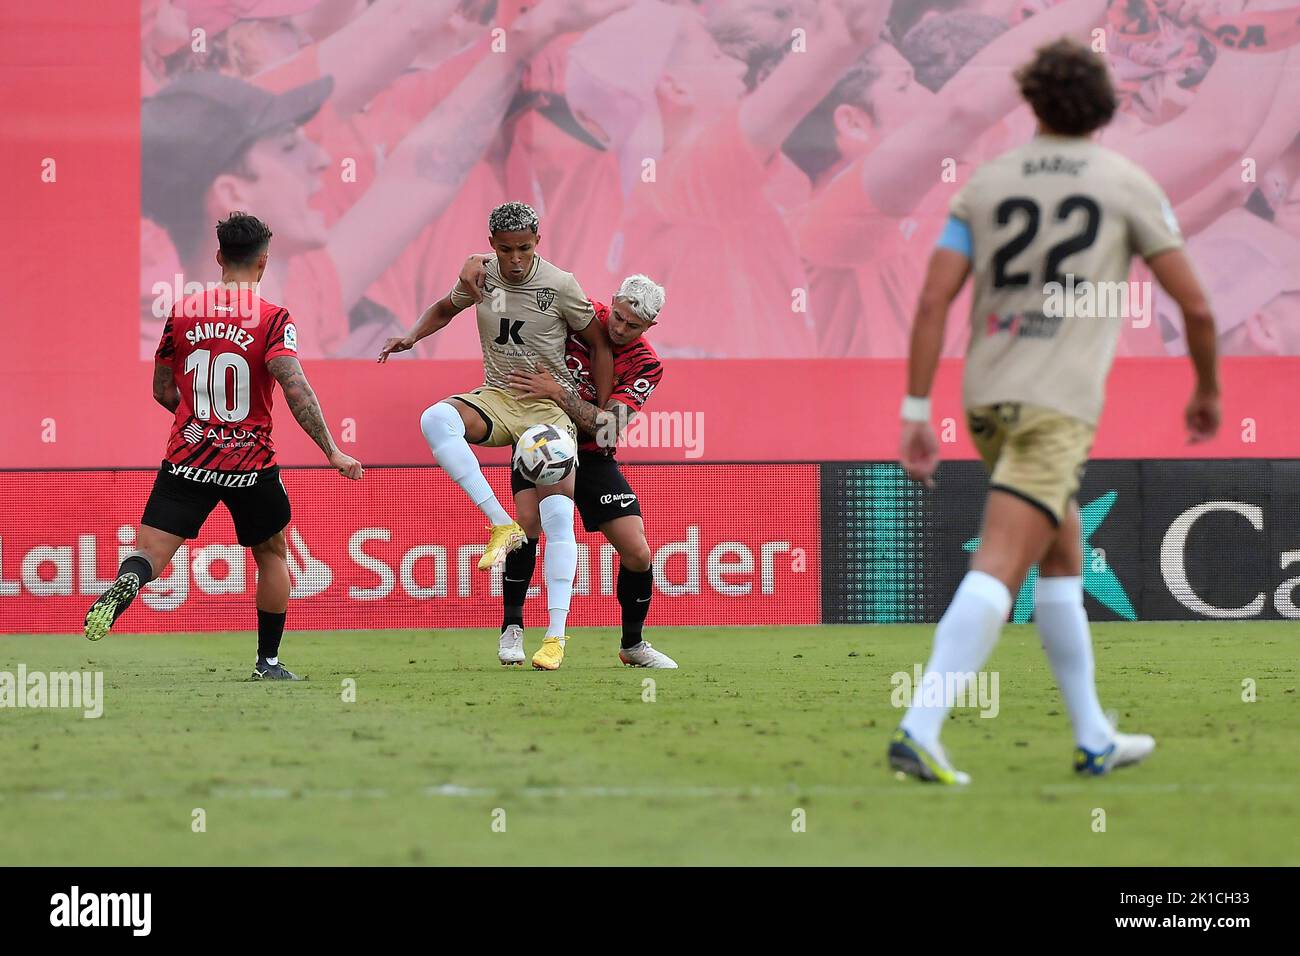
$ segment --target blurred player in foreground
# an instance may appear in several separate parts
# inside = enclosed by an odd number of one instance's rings
[[[644,640],[642,633],[653,592],[652,559],[638,499],[615,458],[616,445],[633,417],[642,410],[663,376],[661,359],[642,335],[655,324],[664,304],[664,289],[648,277],[638,274],[625,277],[609,306],[593,302],[597,319],[606,330],[613,347],[614,365],[613,391],[603,406],[596,404],[590,347],[579,334],[569,334],[565,357],[576,390],[569,390],[552,373],[539,369],[514,371],[508,379],[524,399],[549,399],[561,406],[578,428],[580,440],[574,496],[586,532],[600,531],[620,555],[616,591],[622,613],[621,661],[628,666],[670,669],[678,664]],[[528,540],[505,558],[503,592],[504,614],[498,656],[503,665],[523,663],[523,608],[535,565],[539,524],[537,488],[512,469],[512,488],[517,513]],[[477,289],[485,276],[485,261],[471,256],[461,278]]]
[[[540,365],[566,379],[565,342],[571,329],[589,345],[595,389],[602,404],[610,397],[614,363],[608,338],[574,277],[535,254],[540,235],[537,212],[522,202],[509,202],[495,208],[489,216],[489,240],[495,254],[488,262],[482,293],[459,278],[449,294],[425,310],[409,335],[387,340],[378,359],[383,364],[390,354],[409,350],[421,339],[445,327],[458,313],[475,304],[483,355],[485,383],[472,391],[452,396],[427,408],[421,418],[421,429],[439,465],[491,522],[491,537],[478,567],[483,571],[497,566],[527,539],[523,528],[504,510],[488,483],[469,445],[513,446],[530,426],[549,423],[577,438],[575,427],[559,404],[548,398],[522,398],[510,392],[510,374]],[[538,669],[557,670],[563,660],[567,618],[578,557],[574,529],[573,474],[537,491],[539,520],[547,539],[544,562],[550,620],[543,644],[532,661]]]
[[[284,534],[291,517],[290,502],[279,474],[272,437],[272,380],[278,381],[295,418],[341,475],[357,481],[364,472],[359,462],[338,450],[297,356],[298,328],[289,312],[258,297],[255,291],[267,267],[271,230],[254,216],[235,212],[217,226],[222,283],[179,302],[166,323],[155,358],[153,397],[174,416],[166,454],[143,514],[136,551],[122,562],[116,579],[85,615],[84,633],[89,640],[101,640],[134,599],[142,587],[164,570],[184,540],[195,538],[218,501],[224,503],[232,516],[239,545],[250,548],[258,568],[256,592],[258,650],[253,679],[298,680],[278,659],[291,587]]]
[[[932,487],[940,449],[930,422],[929,399],[949,308],[969,276],[975,277],[971,336],[964,372],[964,400],[971,436],[992,476],[978,549],[937,630],[924,678],[888,749],[890,767],[923,780],[959,785],[971,779],[951,765],[939,741],[944,719],[990,656],[1020,583],[1035,562],[1041,568],[1035,598],[1035,621],[1074,728],[1076,771],[1099,775],[1146,758],[1156,746],[1151,736],[1119,734],[1104,715],[1095,690],[1093,657],[1081,583],[1081,526],[1075,497],[1104,400],[1104,385],[1125,319],[1107,300],[1109,290],[1126,289],[1132,256],[1139,255],[1182,311],[1197,384],[1184,414],[1192,442],[1213,437],[1220,418],[1213,315],[1186,253],[1170,203],[1154,180],[1136,164],[1090,140],[1115,114],[1116,98],[1104,59],[1070,40],[1061,40],[1044,48],[1016,77],[1040,124],[1035,140],[981,167],[951,203],[951,219],[931,259],[912,331],[907,395],[902,406],[901,464],[908,475]],[[1062,289],[1084,296],[1062,304]]]

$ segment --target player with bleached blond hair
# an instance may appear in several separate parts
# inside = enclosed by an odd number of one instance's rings
[[[493,209],[488,218],[489,241],[494,253],[485,259],[483,284],[470,286],[460,277],[447,295],[425,310],[409,334],[387,340],[378,359],[384,363],[391,354],[410,350],[419,340],[444,328],[459,312],[474,306],[483,353],[484,383],[475,389],[438,401],[423,412],[419,426],[438,464],[490,521],[491,533],[478,569],[490,571],[527,540],[524,529],[505,511],[483,474],[470,444],[488,447],[514,446],[532,425],[549,424],[577,438],[574,426],[564,409],[552,398],[522,397],[511,392],[511,373],[542,367],[566,379],[566,337],[576,333],[590,350],[593,385],[602,401],[610,394],[613,362],[610,343],[575,278],[536,253],[541,236],[538,213],[523,202],[506,202]],[[573,474],[537,491],[537,520],[546,533],[545,572],[550,620],[544,642],[532,661],[537,669],[556,670],[563,661],[567,622],[577,558],[574,524]]]
[[[612,345],[614,364],[613,390],[603,405],[599,404],[592,373],[592,355],[586,340],[573,333],[568,337],[565,361],[574,389],[566,388],[559,377],[545,370],[517,370],[510,375],[511,386],[525,400],[549,399],[559,405],[577,426],[580,440],[573,499],[587,532],[600,531],[619,555],[616,591],[622,613],[621,661],[630,667],[677,668],[677,663],[642,638],[653,590],[652,558],[638,498],[615,458],[616,446],[632,418],[642,410],[663,376],[662,362],[643,334],[656,323],[665,302],[664,288],[647,276],[636,273],[625,278],[608,306],[595,301],[593,308]],[[504,611],[498,657],[503,665],[523,663],[523,607],[535,566],[538,532],[538,489],[513,470],[512,488],[518,518],[528,537],[523,546],[506,556],[503,583]],[[462,273],[461,282],[477,290],[485,275],[481,257],[471,257]]]

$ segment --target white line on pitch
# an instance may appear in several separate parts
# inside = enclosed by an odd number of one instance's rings
[[[1226,792],[1295,794],[1296,785],[1283,783],[1119,783],[1108,781],[1085,782],[1041,785],[1036,788],[1002,786],[982,789],[977,782],[967,789],[908,787],[898,782],[865,786],[808,785],[729,787],[560,786],[478,787],[447,783],[396,793],[383,788],[350,788],[216,787],[206,791],[141,792],[52,790],[0,793],[0,801],[100,801],[191,798],[196,799],[387,799],[416,796],[430,798],[479,798],[518,796],[543,799],[571,798],[608,799],[739,799],[744,798],[832,796],[848,797],[894,795],[907,792],[908,796],[975,792],[1038,797],[1076,796],[1091,792],[1110,794],[1196,794]]]

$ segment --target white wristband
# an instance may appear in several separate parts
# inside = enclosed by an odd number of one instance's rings
[[[903,399],[900,414],[903,421],[928,423],[930,421],[931,407],[930,399],[926,397],[916,397],[908,395]]]

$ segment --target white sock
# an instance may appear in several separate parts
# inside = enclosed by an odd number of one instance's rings
[[[538,502],[545,543],[543,558],[549,620],[546,636],[562,638],[565,632],[577,562],[577,550],[574,529],[574,501],[563,495],[551,495]]]
[[[979,672],[991,654],[1011,605],[1011,595],[1003,583],[985,572],[969,571],[960,584],[950,605],[937,625],[932,653],[920,686],[914,689],[912,706],[901,722],[901,727],[927,748],[938,744],[943,722],[950,708],[942,703],[925,705],[922,696],[923,687],[947,687],[947,675]]]
[[[1042,643],[1066,705],[1078,745],[1095,753],[1107,750],[1114,738],[1113,731],[1105,717],[1096,692],[1094,677],[1094,663],[1088,622],[1084,608],[1081,577],[1039,578],[1035,598],[1035,619]]]
[[[458,411],[448,403],[440,402],[425,410],[421,417],[421,430],[438,463],[453,481],[458,484],[484,513],[493,525],[509,524],[511,520],[484,477],[478,462],[465,438],[465,428]]]

